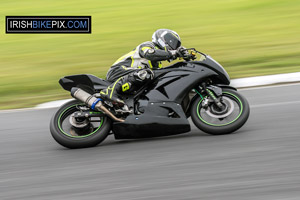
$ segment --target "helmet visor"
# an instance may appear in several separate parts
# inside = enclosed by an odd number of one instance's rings
[[[181,42],[176,36],[171,33],[168,33],[164,35],[164,39],[166,44],[172,49],[174,50],[181,46]]]

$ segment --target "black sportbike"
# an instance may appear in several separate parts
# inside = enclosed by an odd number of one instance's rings
[[[223,67],[217,62],[209,56],[193,48],[188,49],[189,55],[185,60],[161,69],[153,70],[155,75],[153,80],[146,84],[132,95],[124,95],[122,99],[126,102],[125,106],[100,99],[99,92],[112,83],[96,77],[92,75],[77,75],[67,76],[59,80],[60,85],[66,90],[71,92],[71,94],[75,99],[61,106],[51,119],[50,128],[53,138],[60,144],[68,148],[78,148],[91,147],[96,145],[103,141],[110,134],[114,134],[115,139],[131,139],[162,136],[179,134],[189,132],[191,129],[188,119],[190,117],[195,125],[201,130],[209,134],[216,135],[228,134],[237,130],[243,126],[248,119],[250,111],[248,101],[234,88],[229,86],[230,80],[229,76]],[[200,59],[196,62],[196,54],[200,55]]]

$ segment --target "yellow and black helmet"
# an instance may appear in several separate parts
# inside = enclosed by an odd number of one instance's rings
[[[155,31],[152,36],[152,42],[160,48],[160,49],[175,50],[179,47],[181,46],[181,40],[179,36],[175,31],[167,29],[159,29]]]

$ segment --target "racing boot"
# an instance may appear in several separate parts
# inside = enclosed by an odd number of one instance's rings
[[[114,104],[118,104],[120,106],[124,106],[125,104],[125,102],[119,98],[120,94],[120,89],[121,91],[123,77],[118,78],[115,82],[110,85],[105,89],[101,91],[100,90],[100,95],[102,99],[110,101]]]

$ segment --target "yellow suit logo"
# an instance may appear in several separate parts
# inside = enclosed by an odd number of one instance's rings
[[[130,89],[130,87],[129,83],[126,83],[122,85],[122,91],[124,92]]]

